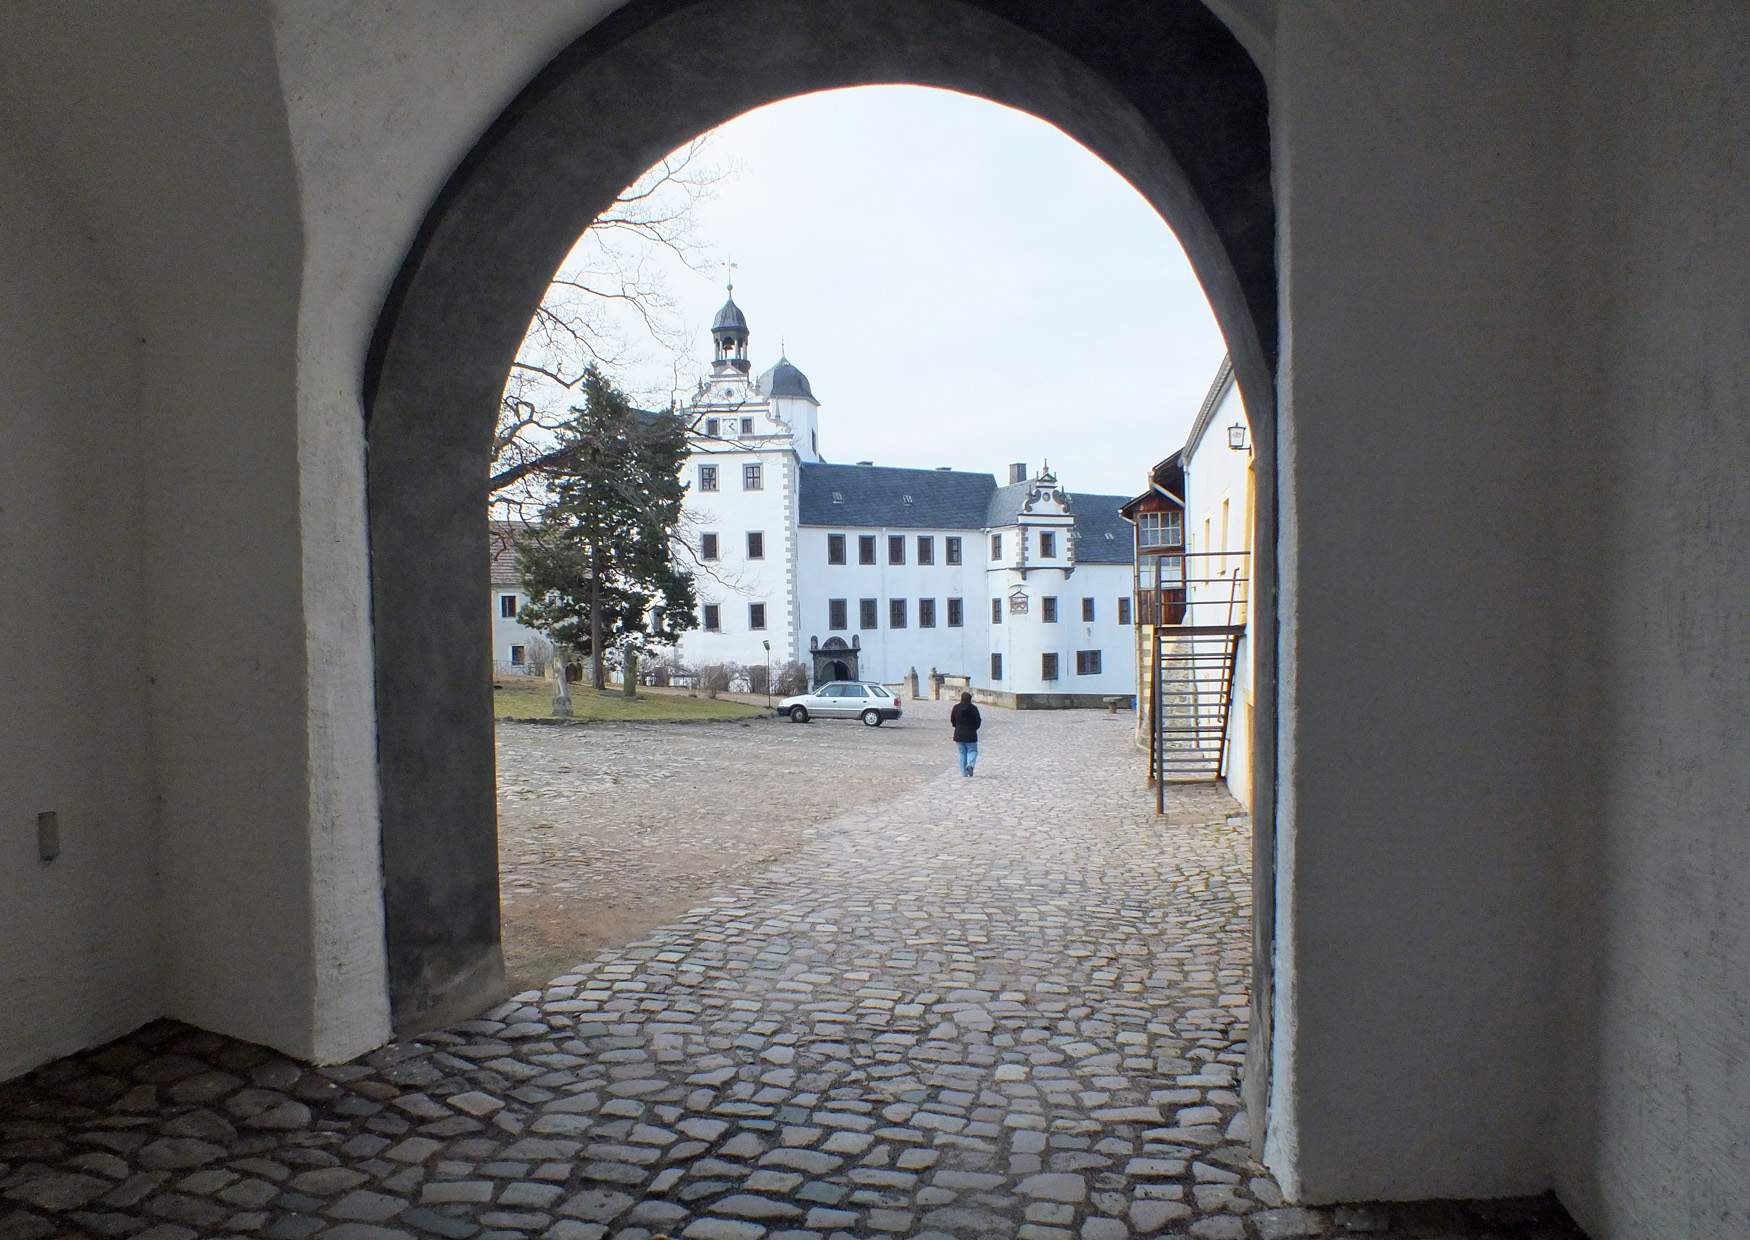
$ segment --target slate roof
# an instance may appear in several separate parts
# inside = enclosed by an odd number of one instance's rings
[[[997,487],[988,502],[983,524],[987,527],[997,527],[1015,524],[1021,509],[1033,486],[1031,480]]]
[[[976,530],[984,528],[988,501],[996,488],[994,476],[986,473],[821,463],[800,465],[799,518],[800,525],[845,528],[877,527]],[[842,502],[833,502],[835,493],[842,497]]]
[[[878,527],[963,530],[979,530],[1013,524],[1031,483],[998,487],[993,476],[984,473],[822,463],[800,465],[799,508],[801,525],[842,529]],[[1070,492],[1068,496],[1078,535],[1076,559],[1087,563],[1130,563],[1133,549],[1131,528],[1118,511],[1126,496]],[[843,502],[833,502],[835,491]]]
[[[713,332],[727,329],[744,333],[748,333],[748,324],[743,312],[731,297],[719,310],[714,319],[712,328]]]
[[[1127,496],[1069,492],[1068,497],[1071,511],[1076,519],[1076,538],[1075,557],[1078,563],[1130,563],[1133,558],[1133,533],[1131,525],[1120,515],[1119,507],[1128,501]]]
[[[778,362],[763,372],[757,381],[757,387],[761,394],[767,397],[803,397],[818,404],[806,375],[786,358],[780,358]]]

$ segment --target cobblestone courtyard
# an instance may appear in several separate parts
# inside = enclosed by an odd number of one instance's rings
[[[706,868],[716,894],[630,945],[606,950],[478,1019],[335,1066],[309,1070],[270,1052],[164,1022],[0,1088],[0,1240],[82,1234],[176,1240],[215,1235],[372,1240],[391,1237],[750,1240],[907,1236],[1104,1240],[1160,1235],[1252,1240],[1357,1231],[1383,1236],[1568,1236],[1531,1206],[1323,1212],[1283,1208],[1273,1181],[1250,1159],[1237,1091],[1248,1017],[1248,830],[1219,793],[1184,793],[1164,826],[1139,784],[1123,716],[991,712],[977,779],[959,779],[934,705],[889,734],[846,724],[687,729],[682,745],[715,746],[756,771],[769,745],[799,764],[811,796],[834,810],[764,840],[776,861]],[[746,818],[783,802],[755,781],[726,797],[671,770],[610,785],[628,815],[649,798],[693,802],[701,830],[719,807]],[[508,786],[541,801],[536,773],[609,729],[544,729]],[[905,765],[930,761],[873,806],[859,795],[853,763],[881,755]]]

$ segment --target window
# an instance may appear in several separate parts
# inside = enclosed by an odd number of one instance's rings
[[[1144,548],[1176,546],[1183,545],[1183,514],[1177,510],[1145,512],[1139,514],[1139,544]]]
[[[719,536],[715,533],[701,533],[700,556],[702,560],[713,561],[719,559]]]
[[[698,489],[702,492],[718,492],[718,469],[716,465],[701,464],[698,468]]]
[[[720,422],[718,418],[707,418],[705,422],[705,434],[710,437],[718,437],[720,433]]]
[[[1041,600],[1042,607],[1041,618],[1042,623],[1056,623],[1058,619],[1058,600],[1056,596],[1043,596]]]
[[[750,464],[744,464],[742,472],[744,491],[757,491],[763,489],[763,466],[754,462]]]
[[[890,698],[893,696],[889,692],[882,687],[877,685],[868,685],[867,688],[869,696],[877,698]]]
[[[511,593],[501,594],[499,600],[501,618],[514,619],[518,612],[518,595]]]
[[[766,626],[766,603],[749,603],[749,630],[764,630]]]
[[[948,627],[963,627],[963,600],[959,598],[948,598],[947,603],[947,612],[946,623]]]
[[[747,558],[751,560],[764,559],[763,531],[749,531],[746,536],[747,550]]]
[[[947,536],[945,540],[945,564],[956,567],[962,563],[962,538],[957,536]]]
[[[889,604],[889,627],[893,629],[902,629],[907,627],[907,599],[890,599]]]
[[[829,629],[836,631],[843,631],[848,627],[847,620],[847,601],[843,599],[831,599],[829,603]]]
[[[754,420],[750,417],[744,417],[740,419],[740,433],[745,436],[754,434]]]
[[[991,601],[991,623],[994,625],[999,625],[1003,623],[1003,615],[1002,600],[994,597]]]
[[[1040,553],[1043,558],[1054,558],[1056,554],[1056,533],[1049,531],[1040,531]]]
[[[990,560],[997,561],[1002,558],[1002,534],[992,534],[990,537]]]
[[[1059,662],[1057,653],[1046,653],[1041,655],[1041,679],[1045,681],[1054,681],[1058,679],[1058,670]]]
[[[990,657],[990,678],[994,683],[1003,680],[1003,656],[999,653],[992,653]]]
[[[919,599],[918,606],[918,628],[931,628],[936,626],[936,600],[932,598]]]
[[[1096,675],[1101,674],[1101,650],[1083,650],[1076,652],[1076,672],[1077,676]]]
[[[1095,599],[1091,597],[1083,597],[1081,601],[1081,618],[1083,622],[1093,622],[1096,618],[1096,608]]]
[[[832,565],[842,565],[846,563],[845,554],[845,534],[828,534],[828,563]]]
[[[509,649],[509,661],[512,666],[520,667],[526,665],[526,646],[519,644],[512,644]]]
[[[845,502],[843,492],[834,490],[832,493],[832,503],[836,505],[841,505]]]
[[[888,564],[893,565],[905,564],[905,537],[901,535],[889,535],[888,540]]]
[[[878,600],[874,598],[862,598],[859,602],[859,629],[864,630],[875,630],[878,626]]]
[[[934,540],[932,536],[917,536],[916,563],[920,565],[934,565]]]
[[[859,563],[863,565],[876,565],[876,535],[860,535],[859,540]]]
[[[1127,596],[1122,596],[1117,599],[1117,606],[1118,624],[1122,626],[1128,626],[1132,623],[1131,616],[1131,598]]]
[[[720,631],[721,627],[720,614],[720,604],[704,604],[703,609],[703,626],[706,631]]]

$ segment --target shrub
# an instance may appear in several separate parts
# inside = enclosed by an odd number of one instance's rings
[[[715,698],[718,693],[728,691],[736,670],[733,665],[720,663],[701,665],[697,670],[697,685],[705,691],[708,697]]]
[[[791,660],[774,670],[775,683],[774,693],[780,696],[793,696],[807,691],[809,683],[809,676],[806,666],[799,661]]]

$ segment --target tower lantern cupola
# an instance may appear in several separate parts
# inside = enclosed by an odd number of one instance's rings
[[[745,315],[733,299],[733,283],[728,285],[729,298],[716,314],[712,327],[714,350],[713,372],[720,374],[730,369],[747,375],[751,367],[747,355],[749,330]]]

